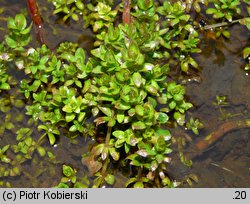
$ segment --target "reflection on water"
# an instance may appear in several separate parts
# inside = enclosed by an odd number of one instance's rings
[[[199,137],[204,137],[214,130],[221,124],[227,120],[250,118],[250,94],[249,77],[241,68],[242,64],[241,55],[242,48],[246,46],[249,41],[247,30],[238,25],[232,26],[232,33],[231,40],[227,40],[221,39],[217,41],[213,39],[203,39],[200,47],[204,50],[202,54],[196,57],[202,69],[200,75],[201,81],[198,83],[187,83],[187,94],[192,102],[195,106],[191,112],[192,118],[199,118],[206,126]],[[196,174],[199,178],[199,182],[193,185],[196,187],[249,187],[250,183],[250,129],[242,129],[227,133],[216,143],[200,156],[195,158],[191,169],[186,168],[180,163],[174,165],[173,175],[178,178],[184,177],[190,173]],[[84,152],[88,151],[87,147],[90,142],[82,138],[77,138],[77,144],[75,144],[65,137],[61,137],[60,142],[57,147],[47,147],[54,151],[59,161],[53,167],[57,166],[57,168],[50,168],[52,164],[48,162],[44,162],[36,155],[33,162],[24,165],[24,172],[30,172],[21,177],[16,178],[11,181],[13,187],[49,187],[57,185],[61,177],[61,167],[64,163],[76,167],[80,175],[84,175],[85,171],[81,164],[81,156]],[[47,8],[42,11],[44,12],[45,32],[51,47],[54,48],[62,41],[71,41],[77,43],[86,50],[90,50],[93,45],[93,34],[88,30],[83,31],[78,24],[74,24],[66,25],[61,23],[55,17],[51,17],[52,7]],[[25,7],[25,1],[0,1],[0,6],[5,8],[4,16],[14,16],[20,9]],[[217,95],[226,95],[229,103],[228,107],[220,108],[213,105]],[[120,180],[116,183],[115,187],[123,187],[124,176],[117,173]],[[42,0],[40,5],[45,5],[46,0]],[[42,171],[38,171],[38,169],[46,169],[46,172]],[[5,23],[0,21],[1,27]],[[232,118],[227,118],[230,113]],[[194,136],[193,142],[197,141]],[[10,141],[7,138],[6,143]],[[0,36],[2,39],[3,33]]]

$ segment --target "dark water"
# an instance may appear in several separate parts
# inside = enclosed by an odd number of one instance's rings
[[[199,136],[195,136],[189,133],[193,140],[192,143],[214,131],[222,124],[228,120],[236,120],[250,118],[250,78],[242,68],[243,64],[241,56],[241,51],[249,42],[249,32],[243,26],[235,25],[231,28],[231,40],[216,40],[204,38],[201,44],[203,50],[202,54],[196,57],[202,70],[197,75],[201,79],[199,83],[195,82],[187,82],[187,95],[191,102],[196,106],[187,114],[195,118],[199,118],[204,124],[204,128]],[[182,178],[192,173],[198,176],[199,180],[197,183],[193,183],[193,187],[250,187],[250,129],[239,129],[227,133],[217,142],[200,156],[194,158],[192,167],[188,168],[177,162],[173,163],[173,175],[177,178]],[[24,172],[28,172],[25,176],[12,178],[8,178],[13,187],[50,187],[58,184],[61,177],[61,168],[62,164],[70,164],[78,170],[80,176],[84,175],[85,171],[81,163],[81,155],[87,151],[88,144],[92,142],[82,138],[72,141],[67,138],[62,136],[59,143],[56,147],[49,147],[55,154],[58,159],[58,164],[54,164],[47,162],[35,155],[34,161],[24,165]],[[92,48],[93,41],[93,35],[90,30],[84,30],[77,24],[71,23],[67,25],[60,22],[57,18],[52,16],[52,5],[44,7],[41,11],[43,14],[46,37],[51,48],[55,48],[60,42],[69,41],[79,43],[84,49],[89,50]],[[1,16],[13,16],[26,6],[25,1],[13,0],[0,1],[0,8],[5,8],[5,12]],[[217,95],[223,95],[227,96],[229,105],[222,108],[214,105]],[[124,178],[118,173],[119,179],[114,187],[122,187]],[[46,5],[46,0],[38,1],[42,6]],[[0,25],[4,28],[5,22],[0,20]],[[182,130],[173,130],[173,134],[177,133]],[[1,31],[0,38],[5,34]],[[12,141],[5,139],[6,143]],[[38,171],[43,168],[45,171]],[[12,135],[12,140],[15,140]]]
[[[249,31],[238,24],[230,28],[231,34],[231,40],[225,40],[221,39],[217,41],[211,40],[204,40],[203,45],[205,49],[201,56],[197,57],[202,67],[201,80],[201,84],[189,84],[187,93],[192,101],[197,107],[192,113],[203,121],[205,126],[205,130],[201,136],[206,135],[215,130],[221,124],[227,121],[249,118],[250,114],[250,76],[242,69],[243,63],[241,60],[241,51],[249,42]],[[241,129],[230,132],[226,134],[206,152],[199,159],[195,160],[192,169],[199,176],[200,180],[195,187],[250,187],[250,129]],[[217,95],[226,95],[230,105],[220,109],[213,105]]]

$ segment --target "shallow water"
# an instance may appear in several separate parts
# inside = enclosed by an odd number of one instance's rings
[[[208,46],[206,50],[211,50],[210,53],[203,53],[198,59],[202,67],[201,78],[201,84],[189,84],[187,93],[197,107],[192,113],[204,121],[205,129],[201,136],[206,135],[215,130],[219,125],[228,120],[236,120],[249,118],[250,114],[249,107],[250,109],[250,76],[242,69],[243,63],[241,60],[241,51],[249,42],[249,32],[245,29],[238,25],[230,27],[231,33],[231,40],[221,40],[217,42],[210,40],[207,43],[205,40],[205,47]],[[193,170],[199,176],[200,180],[194,187],[249,187],[250,183],[250,173],[249,169],[250,163],[250,129],[241,129],[227,133],[206,152],[201,157],[194,161]],[[227,96],[229,105],[221,109],[213,105],[217,95],[223,95]],[[210,45],[212,48],[208,48]]]
[[[202,68],[198,74],[201,79],[200,83],[194,82],[187,82],[187,95],[190,100],[195,106],[188,114],[194,118],[198,118],[203,122],[205,126],[198,137],[189,132],[189,136],[193,139],[192,143],[194,143],[200,138],[204,137],[228,120],[236,120],[250,118],[250,78],[242,68],[243,64],[241,57],[241,51],[249,42],[249,33],[243,26],[235,25],[231,28],[232,32],[231,41],[222,39],[216,41],[212,39],[204,38],[200,46],[204,51],[196,58]],[[199,179],[197,183],[193,181],[193,187],[250,187],[250,129],[239,129],[226,134],[217,142],[200,156],[194,158],[193,165],[190,169],[177,162],[172,164],[173,172],[173,176],[180,179],[192,173],[197,175]],[[92,142],[82,138],[72,141],[65,137],[60,137],[60,142],[54,147],[49,147],[59,159],[59,164],[53,164],[54,170],[51,168],[52,164],[35,155],[35,162],[25,163],[24,168],[24,172],[28,172],[25,176],[5,179],[11,182],[13,187],[49,187],[57,185],[61,177],[61,166],[66,163],[76,168],[81,176],[86,172],[81,163],[81,155],[87,151],[88,144]],[[55,17],[49,16],[52,11],[52,6],[43,8],[44,18],[44,26],[47,39],[51,48],[55,48],[60,42],[69,41],[79,43],[84,49],[89,50],[93,47],[93,35],[90,30],[83,31],[78,24],[71,23],[68,25],[63,24]],[[26,6],[25,1],[9,0],[0,2],[0,8],[6,8],[3,16],[13,16]],[[214,104],[217,95],[226,95],[229,103],[226,107],[220,108]],[[1,140],[7,143],[16,141],[9,131],[7,139],[0,137]],[[124,178],[119,172],[119,180],[114,187],[122,187]],[[183,131],[180,129],[172,130],[173,134]],[[38,2],[44,7],[46,0],[43,0]],[[4,22],[1,20],[0,25],[4,27]],[[1,32],[0,37],[1,38],[5,32]],[[39,170],[43,168],[46,172]],[[185,183],[184,187],[189,187]]]

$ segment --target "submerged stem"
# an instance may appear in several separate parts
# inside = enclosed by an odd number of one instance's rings
[[[41,145],[41,144],[43,140],[46,136],[47,134],[47,132],[45,132],[38,140],[37,144],[38,146]]]
[[[106,148],[109,144],[111,134],[112,130],[112,127],[108,126],[107,134],[106,135],[105,146]],[[105,174],[108,166],[110,159],[109,161],[109,157],[108,155],[104,162],[101,173],[104,177]]]
[[[243,21],[247,18],[244,18],[240,19],[234,20],[230,22],[223,22],[215,24],[209,25],[204,26],[204,30],[208,30],[213,29],[219,27],[228,26],[232,24],[239,23],[241,21]]]
[[[249,128],[250,126],[250,119],[244,119],[246,120],[232,121],[226,122],[221,125],[214,131],[208,135],[203,139],[197,142],[194,146],[190,146],[188,153],[184,156],[186,156],[190,159],[191,159],[197,156],[203,152],[210,146],[220,139],[223,135],[230,131],[237,129],[245,128]]]
[[[109,142],[112,130],[112,127],[108,126],[107,134],[106,135],[105,146],[108,146],[109,144]]]
[[[216,130],[207,136],[202,140],[197,143],[196,143],[195,147],[200,151],[206,150],[205,149],[220,138],[226,133],[234,129],[242,128],[246,128],[250,127],[250,119],[245,120],[233,121],[227,122],[223,124]]]

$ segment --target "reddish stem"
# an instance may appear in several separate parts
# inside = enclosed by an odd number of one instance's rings
[[[249,128],[250,126],[250,119],[245,119],[247,120],[232,121],[226,122],[221,125],[214,131],[203,139],[197,142],[195,145],[191,145],[187,152],[187,154],[185,154],[186,158],[191,159],[195,157],[203,152],[208,149],[209,146],[213,144],[217,141],[227,133],[233,130],[243,128]]]
[[[130,24],[131,20],[130,8],[131,0],[124,0],[123,2],[124,6],[123,4],[123,9],[122,20],[123,24]]]
[[[244,128],[249,127],[249,121],[247,120],[240,120],[238,121],[230,121],[225,123],[220,126],[219,127],[218,129],[207,136],[206,135],[205,139],[201,140],[200,141],[195,144],[197,145],[195,145],[198,150],[202,152],[203,151],[207,149],[208,147],[209,146],[215,142],[219,139],[226,133],[232,130],[240,128]]]
[[[41,17],[39,11],[36,1],[37,0],[26,0],[27,4],[31,17],[32,20],[35,26],[36,32],[38,39],[41,44],[45,44],[44,36],[43,31],[43,22]]]

